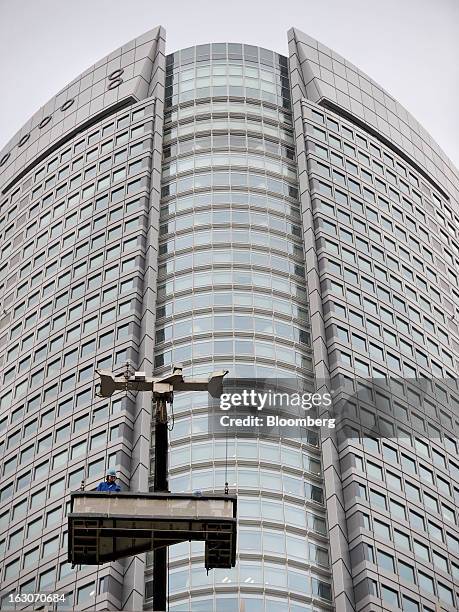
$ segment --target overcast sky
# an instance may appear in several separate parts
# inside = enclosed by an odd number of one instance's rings
[[[0,149],[38,108],[85,69],[127,41],[160,24],[167,29],[167,52],[206,42],[245,42],[287,53],[286,31],[292,26],[299,28],[333,49],[367,73],[393,95],[418,119],[459,168],[459,0],[131,0],[0,0]]]

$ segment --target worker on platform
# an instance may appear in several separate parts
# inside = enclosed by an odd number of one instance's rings
[[[121,490],[120,486],[116,482],[117,477],[115,469],[108,469],[106,475],[106,479],[97,486],[96,491],[105,491],[120,492]]]

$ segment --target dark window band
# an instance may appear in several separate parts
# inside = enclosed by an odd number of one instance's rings
[[[390,149],[400,157],[421,175],[433,187],[449,202],[450,198],[444,191],[415,161],[387,138],[371,126],[343,108],[328,100],[323,99],[318,104],[347,120],[368,133]]]
[[[119,102],[100,112],[81,124],[69,133],[64,136],[40,154],[29,164],[21,171],[16,176],[2,191],[3,196],[15,185],[32,169],[40,163],[55,151],[78,134],[89,128],[93,125],[101,121],[107,117],[124,108],[140,101],[130,95],[128,98]]]

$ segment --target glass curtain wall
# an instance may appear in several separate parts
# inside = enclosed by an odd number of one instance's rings
[[[170,369],[172,363],[182,363],[186,374],[198,375],[226,367],[230,377],[283,377],[313,379],[301,229],[287,65],[287,59],[268,50],[246,45],[224,43],[188,48],[167,56],[165,129],[164,135],[155,365],[157,375]],[[177,395],[174,402],[175,424],[170,436],[170,490],[176,492],[199,490],[223,494],[226,478],[231,492],[237,492],[239,512],[238,563],[232,570],[213,570],[206,576],[203,543],[186,543],[170,547],[169,584],[170,610],[248,610],[254,612],[278,609],[296,611],[313,610],[329,608],[331,595],[319,444],[316,432],[307,432],[305,439],[270,440],[211,436],[208,432],[207,395],[195,393]],[[146,606],[152,601],[151,557],[146,579]]]
[[[457,555],[459,544],[457,529],[457,427],[454,420],[459,406],[457,379],[455,327],[451,298],[457,301],[455,261],[457,263],[456,228],[446,220],[453,219],[453,211],[439,190],[429,185],[414,167],[365,131],[314,104],[304,105],[306,148],[331,374],[356,398],[353,428],[347,444],[340,447],[348,530],[354,537],[350,547],[357,603],[365,597],[379,597],[385,605],[417,610],[419,596],[427,598],[423,610],[430,610],[434,599],[442,609],[455,609],[455,580],[458,574]],[[361,565],[363,559],[386,572],[376,580],[373,568]],[[400,589],[400,580],[408,576],[409,592]],[[371,431],[386,432],[386,437],[370,435]],[[377,404],[379,411],[377,420],[371,409]]]

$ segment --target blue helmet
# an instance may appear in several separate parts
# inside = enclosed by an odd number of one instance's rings
[[[116,470],[112,468],[113,469],[108,469],[106,473],[107,476],[112,476],[116,477],[117,475]]]

